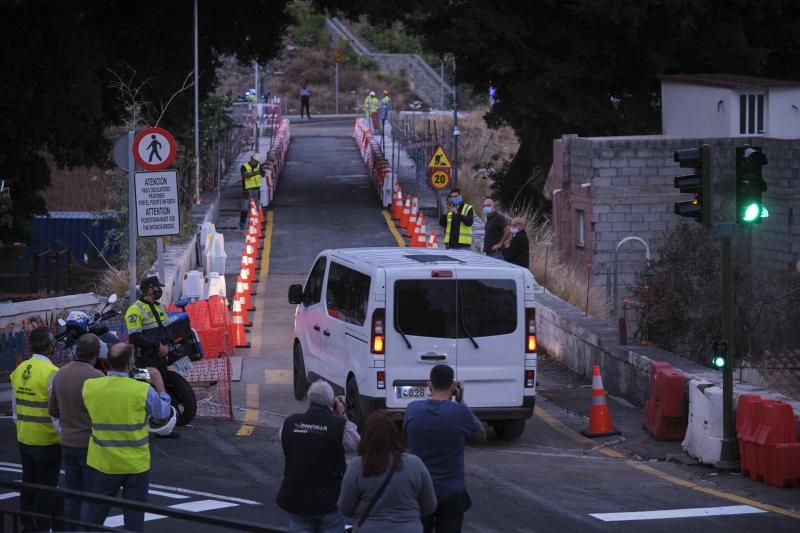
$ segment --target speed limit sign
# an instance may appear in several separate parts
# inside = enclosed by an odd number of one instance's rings
[[[429,182],[434,189],[441,190],[447,188],[450,184],[450,174],[448,169],[437,168],[432,171]]]

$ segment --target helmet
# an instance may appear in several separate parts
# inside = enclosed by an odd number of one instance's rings
[[[390,94],[389,93],[389,91],[387,90],[383,90],[383,94],[386,95]]]
[[[89,326],[90,318],[85,312],[81,311],[71,311],[68,315],[66,320],[66,324],[67,328],[73,328],[78,330],[82,333],[87,333],[89,330]]]
[[[174,407],[170,405],[171,413],[170,418],[165,421],[157,422],[151,418],[149,420],[149,431],[163,436],[169,435],[174,429],[176,425],[176,421],[177,413]]]
[[[375,92],[374,91],[370,91],[369,94],[369,96],[375,96]]]

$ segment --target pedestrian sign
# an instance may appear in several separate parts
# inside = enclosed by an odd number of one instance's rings
[[[449,169],[453,167],[448,157],[441,144],[438,144],[433,154],[427,163],[427,167],[431,169],[440,168]]]
[[[432,173],[430,177],[430,182],[431,186],[435,189],[440,190],[444,189],[448,187],[450,183],[450,175],[448,169],[436,168]]]
[[[176,154],[176,144],[174,138],[167,130],[157,127],[151,127],[143,130],[138,133],[134,139],[133,154],[136,161],[143,168],[147,170],[162,170],[168,167],[174,159]]]
[[[152,172],[136,172],[134,180],[135,184],[135,196],[137,227],[139,237],[160,237],[180,234],[181,229],[180,218],[180,209],[178,192],[177,171],[173,170],[163,170]]]

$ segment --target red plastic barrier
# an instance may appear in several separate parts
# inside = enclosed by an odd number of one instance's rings
[[[688,419],[685,403],[685,394],[684,375],[667,363],[655,362],[651,364],[650,377],[650,397],[646,403],[643,419],[643,424],[648,432],[658,440],[681,440],[685,435]]]
[[[763,414],[763,400],[760,396],[753,394],[744,394],[739,396],[736,412],[736,429],[739,442],[741,471],[743,475],[755,479],[755,475],[757,471],[757,453],[755,445],[752,440],[754,436]]]
[[[737,429],[740,442],[740,458],[742,473],[753,480],[762,481],[773,486],[783,487],[793,485],[800,485],[800,448],[795,431],[793,410],[789,404],[775,400],[763,400],[753,395],[744,395],[740,398],[737,413]]]

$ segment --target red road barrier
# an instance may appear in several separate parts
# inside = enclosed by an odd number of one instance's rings
[[[657,362],[651,364],[650,375],[650,396],[646,403],[643,418],[643,423],[647,431],[658,440],[681,440],[685,435],[688,422],[688,414],[686,409],[684,375],[667,363]]]
[[[737,411],[737,431],[740,443],[740,459],[742,474],[753,480],[762,481],[771,486],[783,487],[800,484],[800,447],[795,430],[793,412],[790,404],[776,400],[762,399],[755,395],[742,395],[739,399]]]

